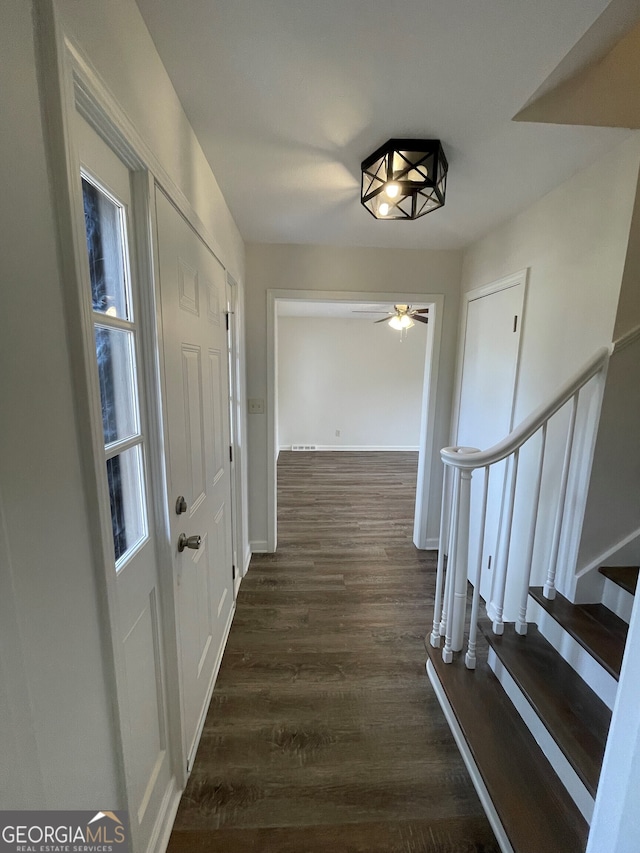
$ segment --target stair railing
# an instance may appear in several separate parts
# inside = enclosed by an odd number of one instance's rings
[[[476,664],[477,629],[490,478],[497,464],[505,460],[507,465],[502,501],[491,598],[487,607],[494,633],[503,634],[505,595],[509,571],[520,452],[524,445],[538,435],[539,440],[533,476],[524,485],[531,496],[531,512],[524,553],[524,569],[519,580],[521,584],[516,631],[525,635],[527,630],[526,612],[540,510],[540,503],[549,421],[567,406],[569,413],[564,440],[563,458],[555,500],[553,529],[543,593],[548,600],[555,597],[561,539],[567,523],[567,494],[575,441],[578,406],[581,390],[596,376],[600,381],[600,401],[610,355],[614,349],[612,345],[601,349],[545,403],[524,420],[504,439],[487,450],[455,446],[441,449],[441,457],[444,464],[443,494],[433,624],[430,640],[432,646],[439,647],[444,636],[442,656],[445,663],[451,663],[454,653],[463,649],[469,573],[473,587],[467,651],[465,657],[466,666],[472,670]],[[478,521],[479,536],[474,553],[470,553],[470,536],[471,486],[473,473],[478,471],[483,478]]]

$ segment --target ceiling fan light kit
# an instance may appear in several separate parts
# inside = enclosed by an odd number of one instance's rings
[[[448,164],[440,140],[390,139],[362,162],[361,204],[377,219],[416,219],[444,205]]]

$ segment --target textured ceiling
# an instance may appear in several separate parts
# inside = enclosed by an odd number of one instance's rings
[[[622,140],[628,130],[512,122],[513,118],[587,33],[583,62],[596,55],[612,33],[598,23],[628,0],[538,0],[534,3],[491,0],[205,0],[138,0],[138,5],[245,241],[444,249],[462,247],[527,206]],[[390,137],[441,138],[450,166],[446,207],[414,222],[375,221],[359,204],[360,161]]]

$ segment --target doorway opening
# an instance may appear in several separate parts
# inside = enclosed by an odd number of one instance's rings
[[[369,322],[384,315],[368,314],[372,308],[390,310],[397,304],[405,304],[429,308],[429,325],[417,324],[411,333],[424,336],[423,377],[420,390],[421,406],[418,449],[418,469],[414,518],[413,543],[420,549],[437,548],[437,540],[428,538],[429,521],[438,516],[440,509],[439,502],[430,498],[432,480],[437,479],[440,465],[438,450],[434,440],[435,404],[444,296],[437,294],[394,293],[270,290],[268,294],[267,327],[267,455],[268,502],[267,511],[268,530],[267,551],[274,552],[277,545],[277,460],[281,444],[278,417],[278,363],[279,321],[283,308],[289,313],[297,306],[297,312],[312,317],[369,317]],[[354,314],[353,311],[367,311],[362,314]],[[340,445],[330,448],[340,450]]]

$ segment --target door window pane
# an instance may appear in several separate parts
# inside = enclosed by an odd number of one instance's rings
[[[95,328],[96,344],[102,411],[102,415],[105,445],[136,435],[139,431],[139,424],[137,400],[134,341],[132,332],[107,327],[96,324]]]
[[[109,490],[113,535],[116,563],[120,562],[116,569],[121,568],[125,557],[147,536],[146,523],[146,510],[144,494],[142,456],[142,447],[138,445],[106,461]]]
[[[124,210],[97,187],[83,177],[82,183],[85,223],[90,274],[93,311],[128,320],[132,320],[131,302],[127,278],[126,252],[124,238]]]

